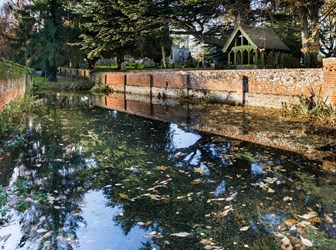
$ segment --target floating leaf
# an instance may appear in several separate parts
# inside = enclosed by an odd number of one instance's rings
[[[285,235],[279,232],[273,232],[273,233],[276,237],[283,238]]]
[[[182,238],[190,236],[191,234],[192,233],[184,232],[181,232],[177,233],[171,234],[171,236],[180,237],[184,237]]]
[[[304,239],[301,235],[300,237],[301,241],[303,244],[304,245],[310,247],[314,246],[313,245],[313,243],[309,240],[305,238]]]
[[[246,231],[251,227],[249,226],[245,226],[241,228],[240,227],[240,231],[244,232],[245,231]]]
[[[231,196],[225,199],[227,201],[233,201],[231,200],[235,199],[236,196],[234,195],[232,196]]]
[[[152,224],[154,222],[150,221],[147,221],[145,225],[147,226]]]
[[[119,197],[123,199],[129,199],[129,196],[128,195],[123,193],[119,193]]]
[[[314,211],[312,211],[307,214],[301,215],[299,215],[297,216],[305,220],[308,220],[318,216],[318,213]]]
[[[40,234],[48,232],[48,230],[44,229],[39,229],[35,231]]]
[[[293,219],[289,219],[285,221],[285,224],[289,227],[290,227],[297,223],[297,220]]]
[[[271,188],[268,188],[267,192],[268,191],[270,193],[275,193],[275,190]]]
[[[168,168],[169,167],[163,166],[158,166],[154,169],[161,171],[166,171]]]
[[[210,245],[208,244],[212,243],[212,241],[208,239],[203,239],[199,242],[204,245]]]
[[[194,172],[199,173],[202,175],[203,175],[207,172],[203,169],[201,168],[196,168],[195,167]]]
[[[289,238],[285,236],[281,241],[281,249],[286,250],[292,250],[293,248],[293,247],[289,239],[287,239]]]
[[[39,221],[42,222],[46,220],[46,218],[47,217],[43,216],[41,217],[40,217]]]
[[[192,181],[191,184],[196,185],[202,183],[202,180],[200,179],[196,179]]]

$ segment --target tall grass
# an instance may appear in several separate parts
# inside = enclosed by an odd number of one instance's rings
[[[90,90],[94,85],[95,84],[85,79],[79,79],[81,78],[75,79],[60,79],[56,82],[49,82],[46,78],[38,76],[39,75],[34,75],[33,80],[33,86],[34,90],[45,90],[66,91],[83,91]]]
[[[321,88],[317,96],[311,87],[309,97],[301,96],[298,104],[294,104],[289,107],[288,113],[293,116],[301,116],[308,119],[312,122],[322,124],[326,124],[335,125],[335,111],[332,106],[327,103],[327,100],[321,97]]]
[[[23,135],[27,127],[26,123],[26,119],[27,115],[32,109],[34,101],[32,96],[27,94],[21,100],[13,101],[5,107],[5,108],[0,114],[0,154],[2,150],[3,151],[2,147],[11,147],[16,145],[24,141]]]

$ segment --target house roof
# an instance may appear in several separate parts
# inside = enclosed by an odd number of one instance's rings
[[[236,27],[236,28],[232,33],[230,37],[225,45],[223,49],[224,53],[228,48],[239,30],[241,32],[250,43],[255,47],[260,49],[279,50],[288,51],[290,50],[273,30],[269,28],[265,27],[259,27],[244,25],[240,25]]]

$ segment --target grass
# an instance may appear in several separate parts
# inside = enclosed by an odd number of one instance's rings
[[[33,76],[33,89],[36,90],[45,90],[66,91],[83,91],[90,90],[94,85],[95,84],[89,81],[90,80],[82,79],[61,79],[56,82],[48,82],[47,78],[39,76],[35,73]]]
[[[20,75],[21,74],[25,74],[29,69],[21,65],[8,61],[4,59],[0,59],[0,80],[2,80],[17,79]]]
[[[326,100],[321,97],[321,89],[317,96],[312,89],[310,89],[310,97],[301,96],[298,104],[294,104],[285,110],[288,114],[294,117],[302,117],[308,120],[314,124],[321,125],[327,125],[332,127],[336,127],[336,120],[335,111],[331,105],[327,104]]]
[[[27,115],[32,109],[34,101],[32,95],[26,94],[23,99],[19,100],[13,101],[6,106],[4,110],[0,114],[0,153],[4,152],[6,148],[14,147],[24,142],[25,140],[25,131],[27,127],[26,123],[26,119]]]
[[[184,91],[180,91],[178,94],[178,99],[180,104],[182,105],[187,103],[191,104],[202,105],[221,104],[221,102],[217,99],[214,97],[210,95],[202,96],[197,98],[193,96],[188,96]]]
[[[99,85],[95,85],[93,88],[92,87],[90,91],[95,94],[108,95],[108,94],[113,92],[113,91],[109,86],[102,84],[97,84]]]

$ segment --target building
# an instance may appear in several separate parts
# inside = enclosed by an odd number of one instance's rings
[[[283,57],[285,53],[291,50],[286,46],[272,29],[264,27],[257,27],[245,25],[239,25],[234,30],[223,49],[223,52],[228,54],[228,61],[227,65],[230,67],[243,68],[256,68],[269,67],[276,68],[283,67],[284,58]]]

